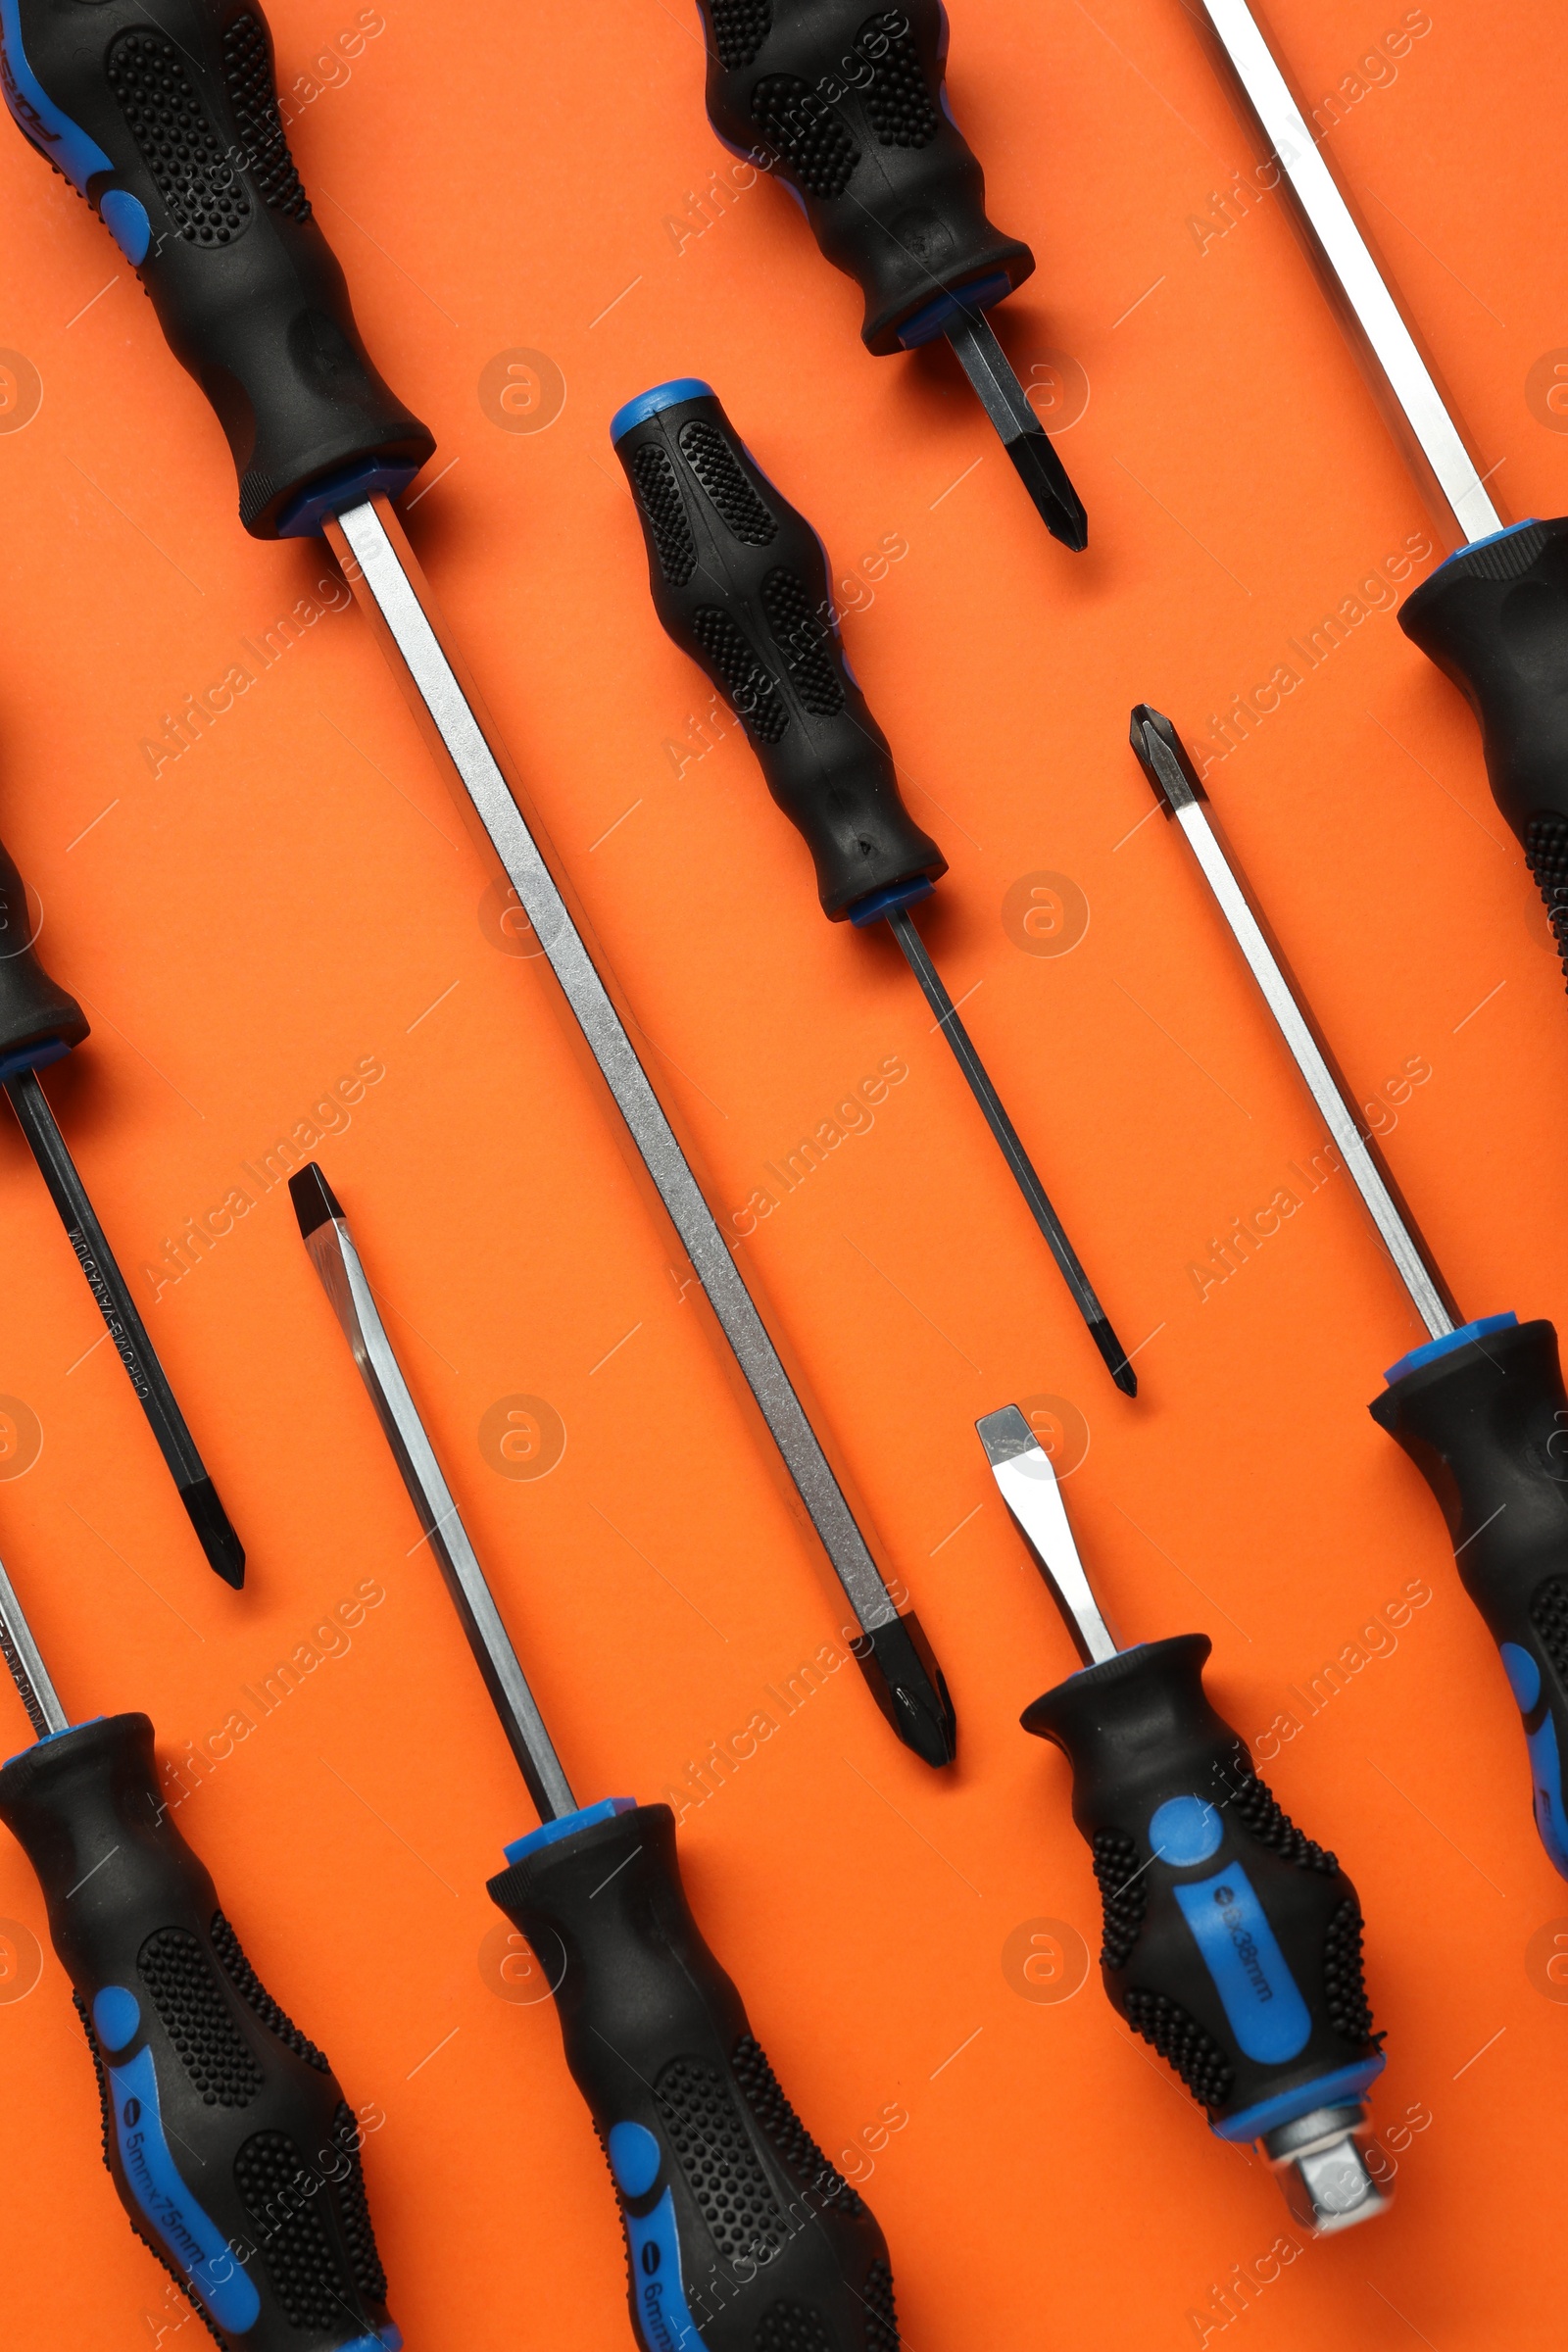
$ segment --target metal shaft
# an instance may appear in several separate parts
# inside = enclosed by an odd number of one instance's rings
[[[1088,547],[1088,515],[1048,434],[1044,429],[984,313],[968,309],[956,311],[944,331],[1052,535],[1076,553]]]
[[[1201,6],[1239,97],[1283,172],[1291,193],[1298,231],[1370,378],[1375,393],[1444,527],[1449,515],[1467,543],[1489,536],[1503,525],[1426,360],[1368,246],[1246,0],[1201,0]]]
[[[1103,1618],[1077,1550],[1053,1466],[1020,1408],[1012,1404],[980,1419],[975,1425],[998,1487],[1056,1600],[1085,1664],[1101,1663],[1118,1654],[1118,1646]]]
[[[1137,1377],[999,1096],[906,908],[895,908],[885,916],[944,1034],[1001,1151],[1117,1386],[1128,1396],[1137,1395]]]
[[[519,803],[519,788],[444,638],[429,592],[388,502],[380,498],[346,511],[327,525],[329,540],[377,627],[386,653],[459,798],[521,903],[572,1017],[720,1327],[725,1342],[782,1457],[800,1503],[819,1538],[861,1628],[870,1632],[898,1615],[885,1576],[846,1493],[847,1477],[829,1458],[799,1391],[720,1231],[596,959]]]
[[[1348,1089],[1334,1067],[1299,990],[1287,971],[1235,862],[1222,844],[1192,762],[1170,720],[1143,704],[1133,710],[1132,743],[1154,790],[1186,837],[1225,921],[1241,951],[1414,1306],[1431,1338],[1446,1337],[1463,1319],[1373,1143],[1362,1133]]]
[[[5,1081],[5,1089],[54,1202],[112,1341],[172,1473],[193,1526],[214,1570],[236,1590],[243,1586],[245,1554],[199,1453],[35,1074],[30,1069]]]
[[[0,1565],[0,1649],[37,1737],[41,1739],[71,1728],[6,1570]]]
[[[381,1319],[343,1213],[318,1168],[313,1162],[290,1179],[290,1190],[306,1246],[351,1348],[507,1737],[543,1823],[576,1811],[576,1802],[413,1399]]]

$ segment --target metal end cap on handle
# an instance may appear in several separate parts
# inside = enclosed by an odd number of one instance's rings
[[[954,1763],[956,1751],[956,1720],[944,1676],[916,1615],[911,1611],[857,1636],[852,1647],[854,1654],[883,1715],[906,1746],[935,1769]]]
[[[1260,2146],[1276,2173],[1294,2219],[1319,2235],[1350,2228],[1386,2212],[1394,2200],[1387,2168],[1380,2180],[1368,2159],[1377,2143],[1370,2139],[1366,2110],[1360,2104],[1317,2109],[1264,2135]]]
[[[612,416],[610,428],[612,444],[616,444],[637,426],[664,410],[698,398],[716,398],[712,386],[701,378],[675,378],[648,390],[625,402]]]

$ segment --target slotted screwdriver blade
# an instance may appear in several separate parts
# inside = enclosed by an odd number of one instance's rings
[[[237,1591],[244,1584],[245,1553],[203,1462],[34,1072],[28,1069],[5,1082],[5,1089],[50,1194],[116,1349],[158,1443],[203,1550],[216,1573]]]
[[[6,1570],[0,1565],[0,1652],[22,1698],[33,1730],[40,1740],[67,1730],[70,1725]]]
[[[958,310],[944,330],[1052,536],[1074,552],[1083,552],[1088,546],[1087,514],[1054,446],[1040,422],[986,316],[980,311]]]
[[[1019,1188],[1117,1387],[1130,1396],[1137,1396],[1137,1376],[979,1055],[906,908],[893,908],[886,917]]]
[[[1085,1665],[1102,1662],[1118,1654],[1118,1644],[1108,1629],[1079,1555],[1053,1465],[1018,1405],[1008,1405],[980,1419],[975,1425],[998,1487],[1058,1606]]]

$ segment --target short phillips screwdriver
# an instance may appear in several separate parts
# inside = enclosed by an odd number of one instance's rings
[[[1404,633],[1460,688],[1478,718],[1494,801],[1526,854],[1568,973],[1568,516],[1505,524],[1493,499],[1494,467],[1481,471],[1419,342],[1386,280],[1270,46],[1244,0],[1202,0],[1203,17],[1232,88],[1283,172],[1293,219],[1369,383],[1442,530],[1462,544],[1406,600],[1397,616]]]
[[[1135,1396],[1138,1378],[922,941],[911,912],[948,869],[940,848],[914,821],[901,796],[891,750],[847,662],[836,624],[824,552],[812,528],[758,467],[708,383],[681,377],[639,396],[616,412],[611,430],[643,524],[654,606],[666,632],[704,670],[740,716],[773,799],[808,845],[823,913],[864,929],[884,920],[896,939],[1118,1388]]]
[[[995,229],[985,214],[984,172],[954,121],[945,85],[949,25],[942,0],[905,0],[895,9],[866,13],[862,0],[698,0],[708,44],[707,104],[711,125],[732,151],[773,172],[796,196],[825,257],[859,285],[866,306],[861,337],[868,351],[883,356],[947,337],[1053,536],[1076,553],[1087,548],[1085,510],[990,324],[988,313],[1034,271],[1030,248]]]
[[[146,290],[172,350],[207,396],[231,449],[243,526],[257,539],[326,537],[472,833],[512,890],[541,951],[534,968],[595,1074],[656,1215],[680,1294],[711,1312],[710,1330],[747,1410],[766,1428],[788,1504],[816,1536],[854,1620],[856,1663],[895,1736],[936,1769],[954,1760],[957,1726],[945,1680],[914,1611],[897,1607],[898,1577],[762,1296],[740,1268],[655,1080],[656,1051],[640,1033],[457,649],[393,507],[434,450],[433,436],[382,380],[358,331],[346,281],[295,167],[279,113],[271,37],[257,0],[0,0],[0,86],[22,132],[98,212]]]
[[[1329,1131],[1427,1338],[1387,1369],[1385,1390],[1368,1409],[1427,1478],[1448,1524],[1460,1579],[1495,1642],[1527,1734],[1537,1830],[1553,1867],[1568,1879],[1568,1815],[1562,1779],[1568,1733],[1568,1411],[1555,1328],[1544,1318],[1520,1323],[1512,1311],[1465,1321],[1375,1144],[1356,1118],[1353,1100],[1221,833],[1185,747],[1168,717],[1142,704],[1132,713],[1132,746],[1160,804],[1183,835]]]
[[[360,2163],[361,2128],[324,2056],[262,1985],[220,1905],[210,1875],[178,1832],[159,1786],[152,1722],[138,1712],[70,1724],[6,1572],[0,1568],[0,1647],[37,1739],[0,1768],[0,1818],[25,1850],[46,1899],[51,1939],[69,1978],[101,2095],[104,2161],[135,2232],[171,2273],[225,2352],[396,2352],[404,2339],[391,2320]]]
[[[737,1990],[704,1941],[682,1886],[671,1809],[617,1796],[579,1806],[519,1663],[383,1325],[343,1212],[314,1162],[289,1179],[304,1242],[356,1360],[541,1823],[506,1847],[508,1868],[488,1883],[492,1899],[529,1941],[557,2005],[566,2059],[607,2155],[624,2226],[631,2325],[647,2352],[899,2352],[888,2248],[872,2214],[801,2125],[751,2030]]]
[[[197,1448],[50,1107],[38,1074],[86,1039],[90,1026],[78,1003],[49,977],[36,954],[22,877],[0,844],[0,1081],[32,1152],[115,1348],[176,1485],[180,1498],[212,1567],[231,1587],[243,1586],[245,1554]]]
[[[1078,1553],[1053,1464],[1015,1404],[986,1416],[976,1426],[996,1482],[1063,1615],[1084,1666],[1026,1709],[1023,1728],[1060,1747],[1073,1770],[1073,1818],[1090,1846],[1103,1908],[1102,1978],[1114,2008],[1176,2071],[1224,2141],[1259,2144],[1299,2223],[1321,2233],[1378,2215],[1390,2201],[1366,2141],[1365,2092],[1386,2064],[1364,1992],[1360,1901],[1336,1858],[1296,1828],[1256,1773],[1246,1744],[1213,1709],[1202,1685],[1210,1640],[1197,1633],[1121,1648],[1109,1631]]]

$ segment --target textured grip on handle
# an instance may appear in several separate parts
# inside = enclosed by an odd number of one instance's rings
[[[863,0],[699,0],[708,45],[707,105],[715,131],[734,151],[766,163],[796,192],[825,257],[858,283],[866,301],[862,339],[874,354],[896,351],[915,315],[961,287],[988,303],[1027,279],[1035,266],[1029,247],[997,231],[986,216],[982,168],[953,122],[945,93],[948,17],[939,0],[903,0],[899,7],[867,10]]]
[[[74,1048],[89,1035],[89,1025],[79,1004],[50,978],[33,950],[33,931],[23,878],[4,846],[0,843],[0,1065],[14,1060],[54,1058],[42,1050]]]
[[[1122,2017],[1171,2064],[1223,2138],[1250,2139],[1321,2106],[1357,2100],[1383,2064],[1362,1983],[1360,1902],[1337,1860],[1293,1826],[1253,1769],[1246,1745],[1211,1707],[1201,1682],[1208,1637],[1192,1634],[1133,1648],[1074,1676],[1038,1699],[1023,1717],[1024,1728],[1060,1745],[1073,1768],[1073,1818],[1090,1845],[1105,1910],[1102,1969],[1108,1996]]]
[[[135,2230],[180,2281],[221,2344],[248,2352],[368,2352],[396,2343],[358,2160],[359,2128],[327,2062],[262,1987],[220,1910],[210,1875],[179,1835],[158,1793],[151,1723],[143,1714],[125,1714],[90,1723],[35,1744],[0,1769],[0,1817],[24,1845],[45,1894],[53,1943],[74,1984],[100,2081],[106,2163]]]
[[[1568,1813],[1564,1803],[1563,1761],[1568,1754],[1568,1406],[1554,1327],[1547,1320],[1486,1331],[1397,1377],[1370,1407],[1374,1419],[1399,1443],[1430,1484],[1447,1521],[1462,1583],[1497,1643],[1527,1733],[1537,1827],[1552,1866],[1568,1879]]]
[[[654,605],[665,631],[704,670],[741,717],[774,801],[808,841],[824,912],[839,920],[857,901],[897,884],[941,876],[947,863],[936,844],[914,823],[900,795],[891,751],[843,657],[822,545],[809,525],[757,467],[710,388],[685,378],[628,405],[612,427],[644,528]]]
[[[1522,846],[1546,905],[1568,970],[1568,518],[1529,522],[1460,552],[1439,567],[1406,601],[1399,612],[1400,627],[1463,691],[1480,720],[1489,778],[1496,804]]]
[[[568,2064],[607,2150],[626,2233],[631,2319],[645,2352],[700,2345],[721,2352],[897,2352],[899,2341],[886,2245],[876,2220],[797,2119],[750,2030],[738,1992],[701,1937],[681,1886],[670,1809],[637,1806],[537,1847],[488,1884],[491,1896],[530,1942],[555,1992]]]
[[[357,330],[344,277],[297,177],[278,112],[270,29],[254,0],[4,0],[4,94],[24,133],[97,208],[142,278],[172,348],[207,395],[227,436],[239,477],[241,521],[254,536],[271,539],[312,485],[363,471],[383,487],[410,478],[434,448],[430,432],[398,402],[370,363]]]

